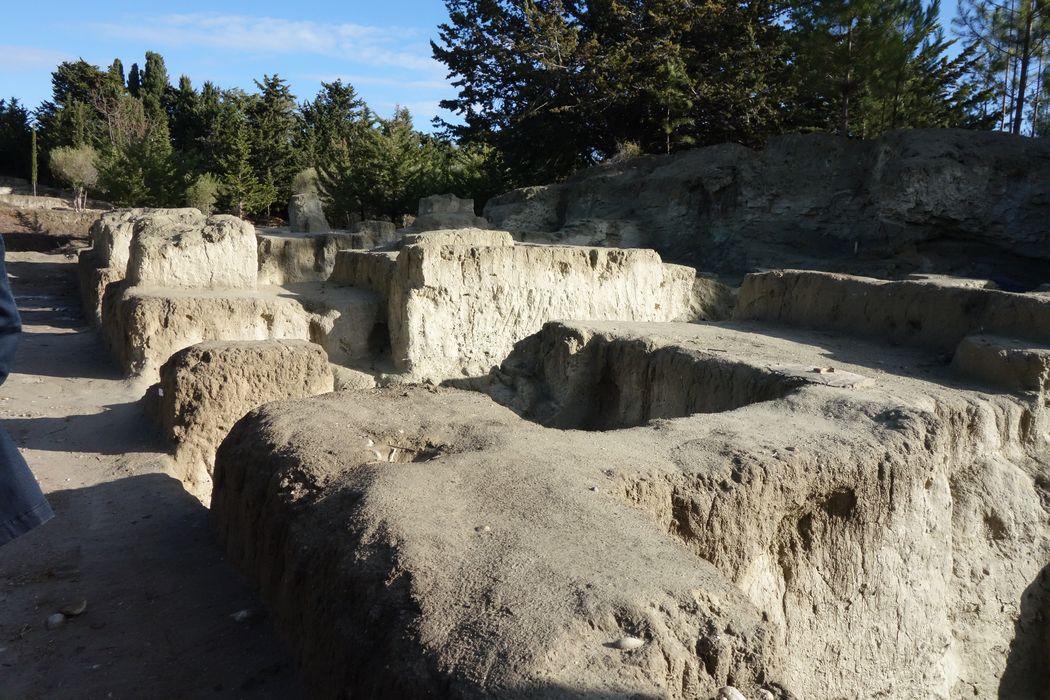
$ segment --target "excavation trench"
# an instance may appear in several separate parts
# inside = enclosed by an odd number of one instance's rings
[[[535,352],[524,341],[497,373],[493,399],[518,411],[522,417],[550,428],[592,431],[610,431],[641,426],[655,420],[731,411],[752,404],[784,398],[804,384],[804,380],[726,357],[673,346],[654,348],[644,340],[626,339],[609,340],[596,335],[579,348],[572,341]]]

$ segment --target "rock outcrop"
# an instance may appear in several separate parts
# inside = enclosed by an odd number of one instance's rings
[[[250,289],[255,287],[258,270],[256,237],[254,227],[249,223],[234,216],[216,215],[201,221],[178,223],[165,218],[162,223],[152,216],[136,220],[134,232],[131,240],[126,279],[129,285],[175,288],[220,289]]]
[[[419,200],[418,215],[408,230],[415,232],[468,228],[479,229],[486,229],[490,227],[488,221],[482,217],[475,216],[473,199],[461,199],[451,194],[427,196]]]
[[[664,264],[653,251],[551,246],[516,245],[508,232],[472,229],[406,234],[399,252],[358,253],[345,250],[339,254],[331,281],[374,291],[385,300],[391,362],[395,370],[416,379],[443,379],[484,376],[509,353],[514,343],[538,330],[547,321],[555,319],[616,319],[646,321],[692,320],[697,317],[694,269]]]
[[[352,229],[352,244],[349,248],[360,249],[369,249],[396,243],[400,236],[395,225],[391,222],[375,220],[365,220],[355,223]]]
[[[866,141],[814,134],[775,137],[759,152],[735,144],[703,148],[668,157],[646,157],[585,170],[561,184],[517,190],[489,201],[484,216],[497,228],[509,230],[522,239],[626,247],[653,247],[666,259],[711,271],[738,274],[765,268],[796,267],[900,278],[914,272],[934,272],[992,279],[1011,292],[1050,281],[1050,231],[1044,223],[1050,214],[1050,142],[1001,134],[950,130],[907,130]]]
[[[264,229],[257,233],[258,249],[258,285],[280,285],[303,282],[327,280],[334,268],[336,255],[340,250],[354,247],[352,234],[337,232],[310,234],[292,233],[286,230]]]
[[[981,288],[942,284],[934,281],[888,281],[870,278],[809,271],[784,270],[748,275],[742,284],[734,318],[760,320],[830,330],[843,334],[868,336],[882,341],[920,346],[951,354],[962,339],[973,333],[992,333],[1024,338],[1037,342],[1050,343],[1050,299],[1036,294],[1013,293]]]
[[[755,606],[710,565],[670,538],[642,512],[625,502],[607,471],[617,472],[641,455],[602,454],[585,433],[559,435],[524,422],[478,393],[413,388],[335,394],[305,401],[270,404],[240,421],[219,449],[211,511],[230,560],[256,580],[276,622],[293,641],[313,697],[562,698],[580,693],[592,697],[708,697],[730,681],[749,690],[763,684],[774,689],[779,673],[774,632]]]
[[[321,201],[317,194],[313,193],[292,195],[288,203],[289,227],[292,232],[311,233],[328,233],[331,229],[324,214]]]
[[[82,305],[86,317],[96,325],[102,323],[103,300],[108,286],[123,282],[126,278],[131,247],[136,225],[163,227],[170,225],[202,225],[207,218],[198,210],[193,208],[175,209],[157,209],[136,208],[110,211],[98,216],[90,228],[91,248],[79,252],[78,271]]]
[[[256,407],[271,401],[312,396],[333,391],[333,377],[326,354],[322,348],[308,341],[207,341],[174,353],[160,370],[161,381],[153,390],[154,411],[165,435],[172,443],[180,477],[189,490],[210,501],[211,477],[216,449],[237,420]]]
[[[1044,618],[1050,608],[1050,526],[1044,457],[1050,447],[1050,411],[1028,394],[988,393],[922,348],[894,347],[807,330],[756,323],[700,324],[551,322],[519,346],[496,375],[492,394],[522,414],[520,420],[478,394],[424,388],[339,395],[267,406],[240,421],[218,452],[213,510],[230,558],[257,580],[277,620],[295,642],[316,696],[442,694],[457,697],[559,697],[566,692],[682,698],[711,697],[727,683],[756,698],[759,688],[800,697],[1037,697],[1047,685]],[[619,640],[640,639],[631,652]]]
[[[306,340],[310,338],[311,316],[296,299],[258,290],[171,289],[139,287],[117,288],[107,295],[103,308],[103,336],[115,358],[127,375],[147,384],[157,383],[161,366],[177,351],[207,340]]]

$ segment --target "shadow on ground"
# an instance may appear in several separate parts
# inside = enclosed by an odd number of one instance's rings
[[[162,444],[159,430],[144,418],[141,401],[104,406],[102,412],[91,414],[4,419],[0,425],[8,431],[18,446],[36,450],[66,452],[78,452],[109,455],[120,455],[133,452],[153,452]]]
[[[145,474],[84,488],[54,492],[50,497],[57,516],[51,522],[4,547],[0,557],[0,697],[31,700],[39,698],[303,698],[289,654],[274,635],[252,591],[224,561],[208,524],[207,510],[174,479],[162,474]],[[47,617],[75,600],[87,600],[87,612],[49,631],[44,623]],[[249,622],[236,622],[230,615],[243,609],[252,612]]]

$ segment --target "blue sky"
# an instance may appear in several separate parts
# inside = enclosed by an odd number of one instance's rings
[[[0,97],[15,96],[31,108],[50,97],[50,74],[59,61],[80,58],[105,68],[117,56],[128,70],[134,61],[142,66],[147,49],[163,54],[173,82],[184,72],[198,85],[209,79],[223,87],[253,88],[252,80],[274,72],[288,80],[300,101],[316,94],[321,82],[340,78],[353,84],[374,110],[388,116],[398,103],[411,109],[419,128],[439,112],[438,101],[455,94],[445,78],[444,67],[432,59],[428,40],[437,38],[437,25],[448,18],[441,0],[408,0],[323,2],[318,0],[235,2],[210,2],[68,2],[61,0],[38,5],[31,2],[6,3],[0,36]]]
[[[31,108],[50,97],[50,73],[60,61],[81,58],[103,67],[119,56],[128,70],[134,61],[142,65],[147,49],[162,53],[174,83],[180,74],[188,74],[197,86],[209,79],[223,87],[253,88],[252,80],[274,72],[288,80],[300,101],[313,96],[322,82],[340,78],[353,84],[374,110],[389,116],[398,103],[411,109],[418,128],[427,129],[431,118],[441,113],[437,102],[455,94],[446,78],[443,66],[432,59],[428,41],[437,36],[436,26],[448,18],[442,0],[345,0],[338,2],[316,0],[224,2],[218,10],[216,2],[128,2],[52,0],[40,6],[30,2],[6,2],[0,40],[0,97],[15,96]],[[956,0],[943,0],[942,14],[947,28],[954,13]]]

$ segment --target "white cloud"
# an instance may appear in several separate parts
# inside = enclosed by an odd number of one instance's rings
[[[381,27],[348,23],[328,24],[311,21],[237,15],[196,13],[168,15],[121,23],[106,22],[93,25],[96,30],[122,40],[134,39],[150,43],[155,46],[202,46],[242,52],[321,55],[367,65],[418,71],[430,76],[443,73],[442,66],[431,57],[427,38],[421,30],[402,27]]]
[[[51,70],[63,61],[70,60],[71,56],[63,52],[26,46],[10,45],[0,45],[0,70],[24,70],[45,68]]]

